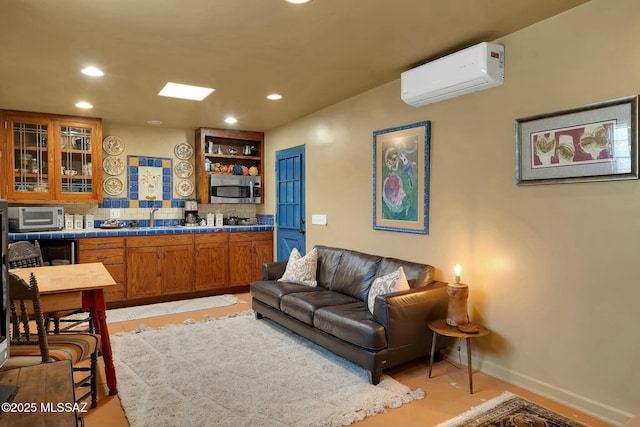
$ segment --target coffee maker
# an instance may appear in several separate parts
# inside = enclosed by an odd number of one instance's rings
[[[198,225],[199,218],[198,215],[198,209],[196,201],[185,201],[184,214],[184,220],[185,226],[194,226]]]

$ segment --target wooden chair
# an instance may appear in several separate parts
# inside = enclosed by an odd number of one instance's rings
[[[51,312],[45,313],[45,329],[50,332],[50,324],[53,323],[53,328],[52,332],[56,334],[69,331],[76,332],[82,331],[91,333],[94,331],[91,319],[90,312],[83,310],[72,310],[74,311]],[[34,244],[26,241],[19,241],[9,244],[7,254],[10,269],[19,268],[27,268],[43,266],[44,264],[41,248],[37,240]],[[78,327],[87,322],[87,327],[82,328]],[[61,323],[68,325],[60,328]]]
[[[10,341],[10,357],[0,370],[5,370],[61,360],[70,360],[74,371],[80,378],[74,382],[79,395],[76,402],[80,402],[91,396],[91,407],[95,407],[97,403],[97,362],[100,340],[99,335],[83,333],[48,334],[45,327],[39,291],[35,275],[31,274],[29,284],[13,273],[9,272],[9,288],[11,332]],[[35,322],[36,334],[32,334],[31,327]],[[89,367],[77,365],[84,364],[89,359]]]
[[[41,249],[39,244],[36,240],[35,244],[25,241],[20,241],[9,244],[7,254],[9,262],[9,268],[27,268],[43,266],[44,264]]]

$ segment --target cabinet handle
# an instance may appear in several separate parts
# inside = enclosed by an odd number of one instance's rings
[[[107,256],[98,256],[97,259],[99,260],[103,260],[107,259]]]

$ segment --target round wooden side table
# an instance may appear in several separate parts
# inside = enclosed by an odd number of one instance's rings
[[[478,327],[478,332],[472,333],[467,333],[460,331],[457,327],[451,326],[446,323],[446,319],[439,319],[428,322],[428,327],[433,331],[431,351],[428,375],[431,378],[435,349],[436,339],[438,334],[444,336],[459,338],[465,338],[466,342],[468,359],[468,370],[470,394],[473,394],[472,370],[471,339],[481,337],[487,335],[490,331],[482,325],[472,324]]]

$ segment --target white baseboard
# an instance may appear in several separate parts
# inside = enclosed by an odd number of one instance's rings
[[[542,396],[614,425],[622,425],[635,415],[593,400],[575,393],[544,382],[532,377],[514,371],[508,370],[503,367],[482,359],[478,359],[472,356],[473,369]],[[451,348],[444,356],[458,364],[459,358],[466,367],[467,355],[463,345],[459,357],[455,348]]]

